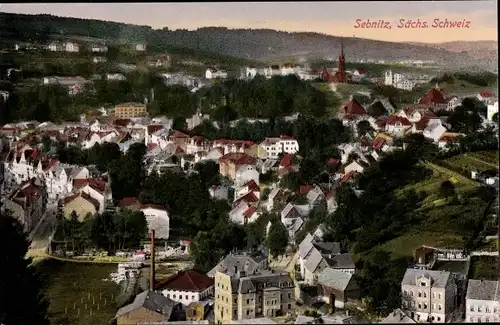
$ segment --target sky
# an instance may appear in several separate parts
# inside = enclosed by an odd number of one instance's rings
[[[297,31],[315,32],[338,36],[357,37],[398,42],[412,41],[416,42],[437,43],[451,41],[497,40],[497,0],[461,1],[446,1],[393,2],[251,2],[239,3],[233,2],[217,3],[100,3],[0,4],[0,12],[35,14],[43,13],[61,16],[104,20],[151,26],[152,28],[188,29],[192,30],[200,27],[217,26],[232,28],[266,28],[292,32]],[[431,28],[435,19],[453,21],[469,21],[468,28]],[[398,28],[400,19],[425,21],[430,25],[428,29]],[[355,28],[358,18],[361,22],[382,20],[390,23],[391,29],[381,28]]]

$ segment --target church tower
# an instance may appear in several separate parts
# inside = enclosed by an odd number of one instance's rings
[[[336,75],[337,82],[341,83],[345,83],[347,82],[347,78],[345,68],[345,59],[343,47],[343,41],[341,38],[340,42],[341,48],[341,53],[338,59],[338,67]]]

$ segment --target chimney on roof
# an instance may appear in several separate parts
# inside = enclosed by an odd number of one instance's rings
[[[150,280],[150,290],[153,291],[154,291],[155,287],[155,231],[153,228],[151,231],[151,261]]]

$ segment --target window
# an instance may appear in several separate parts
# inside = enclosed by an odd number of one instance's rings
[[[288,304],[288,308],[290,311],[291,308],[291,304]]]
[[[424,303],[424,309],[427,309],[428,307],[426,303]]]
[[[426,286],[426,283],[425,282],[421,282],[420,285],[422,286]]]
[[[433,315],[431,319],[432,319],[433,322],[435,319],[435,317]]]
[[[440,303],[438,306],[438,310],[442,310],[442,306]]]
[[[165,297],[170,298],[170,294],[166,294],[168,295]]]
[[[419,290],[418,295],[418,297],[422,297],[422,294]]]
[[[489,317],[486,317],[485,320],[485,322],[489,322]]]
[[[405,289],[404,291],[404,296],[407,296],[408,294],[408,293]]]
[[[288,293],[288,298],[291,299],[292,297],[291,293]]]
[[[410,291],[410,296],[413,296],[413,291]]]
[[[420,316],[421,315],[417,314],[417,320],[420,321]]]
[[[250,303],[250,299],[246,299],[246,303],[249,304]]]
[[[186,300],[189,299],[187,294],[186,296],[185,294],[185,298]]]
[[[482,310],[481,306],[478,306],[477,310],[478,312],[482,312]]]
[[[174,293],[173,298],[174,299],[176,299],[176,295]]]
[[[486,307],[486,313],[490,313],[490,311],[489,307]]]
[[[195,300],[195,296],[193,294],[191,298],[193,300]]]
[[[423,294],[424,299],[425,298],[427,297],[427,293],[425,291]]]
[[[472,322],[474,322],[474,318],[472,317],[470,317],[469,321]]]
[[[237,310],[235,308],[234,312],[234,316],[237,316]]]
[[[470,307],[470,311],[472,311],[473,313],[474,309],[474,306],[471,305]]]
[[[437,320],[440,321],[441,319],[440,315],[439,317],[438,315]]]
[[[248,309],[246,312],[246,315],[249,315],[250,313],[250,311]]]
[[[438,299],[441,299],[441,293],[438,294]]]
[[[418,304],[418,305],[419,310],[420,309],[422,308],[421,303]]]
[[[235,305],[237,302],[237,298],[235,298],[234,301]]]

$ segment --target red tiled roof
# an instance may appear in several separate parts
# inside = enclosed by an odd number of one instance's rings
[[[124,207],[126,207],[136,205],[141,205],[141,204],[136,197],[125,197],[119,202],[119,206]]]
[[[440,90],[436,88],[433,88],[429,90],[429,91],[424,97],[420,99],[419,104],[425,105],[438,104],[445,104],[448,102],[445,98],[443,94]]]
[[[174,275],[168,278],[157,283],[156,288],[160,290],[165,290],[195,292],[200,292],[205,290],[214,285],[214,279],[207,276],[194,270],[187,270],[185,271],[181,271]]]
[[[259,198],[253,193],[255,192],[250,192],[240,198],[236,201],[235,200],[235,204],[237,204],[242,201],[244,201],[248,203],[255,203],[259,201]]]
[[[99,208],[99,202],[95,199],[93,198],[89,195],[83,192],[82,193],[78,193],[65,198],[61,202],[65,205],[69,203],[78,197],[82,196],[81,197],[86,200],[92,204],[93,204],[97,211]]]
[[[373,140],[372,146],[374,150],[378,150],[382,148],[386,141],[385,139],[381,138],[377,138]]]
[[[288,167],[292,166],[293,160],[294,155],[290,154],[285,154],[281,159],[279,165],[283,167]]]
[[[140,205],[140,210],[151,208],[151,209],[155,209],[160,210],[167,211],[167,208],[163,206],[159,205],[150,204]]]
[[[411,126],[412,124],[407,118],[393,115],[392,115],[388,117],[388,118],[385,122],[386,125],[394,125],[398,123],[400,123],[405,126]]]
[[[95,190],[103,194],[106,188],[106,183],[104,180],[100,179],[94,179],[90,178],[92,179],[75,179],[73,184],[75,188],[80,188],[84,187],[88,185]]]
[[[177,146],[175,151],[174,154],[177,155],[182,155],[186,153],[184,149],[179,146]]]
[[[416,123],[415,124],[416,129],[422,131],[420,130],[424,130],[427,126],[430,120],[430,118],[424,117],[421,119]]]
[[[356,99],[352,98],[349,103],[346,104],[343,108],[343,110],[345,114],[354,115],[366,115],[367,113],[365,109]]]
[[[148,125],[147,127],[147,131],[149,135],[150,135],[154,133],[159,130],[163,129],[165,127],[162,125],[154,124],[152,125]]]
[[[189,135],[185,134],[185,133],[175,130],[174,130],[172,134],[170,134],[169,138],[189,138]]]
[[[301,194],[306,194],[314,188],[314,186],[310,185],[301,185],[299,188],[298,192]]]
[[[260,189],[259,184],[258,186],[254,180],[251,180],[246,184],[246,188],[247,187],[249,191],[260,192]]]
[[[148,152],[156,148],[157,146],[157,144],[155,143],[150,143],[149,145],[148,143],[147,150]]]
[[[243,215],[245,218],[249,218],[256,212],[257,208],[252,206],[250,207],[246,210],[245,211],[243,214]]]
[[[484,98],[486,98],[493,97],[493,93],[491,92],[480,92],[480,96]]]
[[[256,158],[250,156],[244,153],[228,153],[220,158],[219,162],[228,162],[232,163],[236,165],[252,165],[256,163]]]
[[[284,135],[280,135],[280,139],[283,140],[296,140],[296,138],[292,136]]]
[[[354,173],[350,172],[346,174],[345,174],[340,181],[341,184],[345,184],[348,180],[352,178],[353,174]]]
[[[45,165],[46,166],[41,168],[46,171],[47,170],[48,170],[54,166],[58,163],[58,160],[56,159],[51,159],[47,161],[49,162]],[[42,161],[42,167],[44,163]]]

